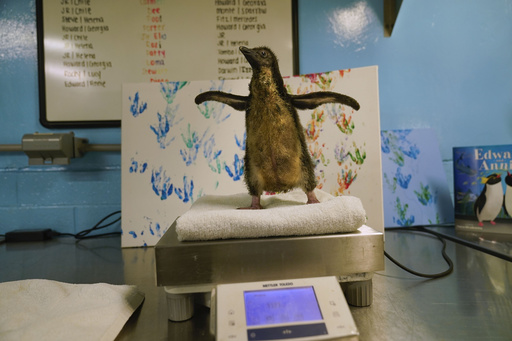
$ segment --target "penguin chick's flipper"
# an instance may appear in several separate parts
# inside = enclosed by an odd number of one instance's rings
[[[330,103],[338,103],[349,106],[356,110],[359,110],[360,106],[356,100],[349,96],[333,92],[327,91],[322,91],[299,95],[292,95],[292,104],[298,109],[304,110],[307,109],[313,109],[323,104]]]
[[[207,91],[196,96],[195,101],[196,105],[202,103],[206,101],[215,101],[223,103],[228,105],[232,107],[236,110],[243,111],[247,109],[248,97],[246,96],[241,96],[219,91]]]

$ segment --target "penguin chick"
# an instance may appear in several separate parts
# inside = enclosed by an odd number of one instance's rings
[[[494,219],[496,218],[501,210],[503,202],[503,189],[501,183],[501,175],[494,173],[483,179],[485,186],[475,202],[474,207],[474,211],[479,223],[478,226],[483,227],[483,221],[490,221],[491,225],[495,225]]]
[[[195,103],[199,104],[206,101],[216,101],[224,103],[240,111],[245,111],[246,137],[246,152],[244,158],[244,179],[249,192],[252,197],[251,209],[261,209],[260,198],[263,191],[278,192],[288,191],[299,186],[307,194],[307,203],[319,203],[313,191],[317,185],[314,169],[314,165],[306,144],[304,132],[296,109],[313,109],[320,105],[327,103],[339,103],[350,106],[357,111],[360,107],[356,100],[348,96],[333,92],[324,91],[300,95],[292,95],[287,92],[279,70],[277,58],[269,48],[265,47],[249,48],[241,46],[240,50],[252,67],[253,72],[249,87],[249,96],[241,96],[219,91],[210,91],[199,94],[195,99]]]

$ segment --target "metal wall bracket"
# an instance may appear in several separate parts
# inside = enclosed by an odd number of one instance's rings
[[[391,37],[394,26],[403,1],[404,0],[384,0],[384,37]]]
[[[62,165],[68,165],[71,158],[82,157],[81,148],[85,142],[86,144],[88,139],[78,138],[75,137],[73,132],[69,133],[43,133],[25,134],[22,139],[22,150],[29,158],[29,165],[49,165],[53,164]]]

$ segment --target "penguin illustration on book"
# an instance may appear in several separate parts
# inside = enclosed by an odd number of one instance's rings
[[[503,189],[501,183],[501,178],[500,174],[495,173],[483,178],[481,182],[485,183],[484,187],[474,204],[474,212],[478,220],[480,228],[483,226],[483,221],[490,221],[491,225],[495,225],[494,219],[497,217],[501,210],[503,203]]]
[[[249,48],[241,46],[240,50],[251,66],[253,72],[249,87],[249,96],[241,96],[219,91],[210,91],[199,94],[195,99],[195,103],[199,104],[206,101],[216,101],[224,103],[240,111],[245,111],[246,139],[246,150],[244,158],[244,179],[252,199],[251,206],[246,208],[261,209],[260,198],[263,191],[276,192],[284,192],[299,187],[307,194],[307,203],[318,203],[314,190],[317,184],[314,169],[314,165],[306,144],[304,132],[296,109],[313,109],[324,103],[339,103],[350,106],[357,111],[360,106],[356,100],[348,96],[333,92],[323,91],[300,95],[293,95],[288,93],[279,70],[277,58],[269,48],[265,47]]]
[[[505,180],[506,188],[503,203],[504,210],[507,215],[512,217],[512,174],[509,172],[507,172],[507,177],[506,175]]]

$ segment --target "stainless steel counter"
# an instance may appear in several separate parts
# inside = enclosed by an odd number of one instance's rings
[[[454,272],[447,277],[434,280],[425,280],[406,273],[386,259],[386,270],[378,272],[373,277],[373,305],[365,308],[350,308],[361,335],[361,340],[512,340],[512,263],[463,245],[448,241],[447,252],[455,264]],[[72,283],[90,283],[135,284],[145,293],[146,297],[142,307],[134,313],[120,334],[117,340],[171,340],[188,341],[215,340],[208,332],[209,310],[198,305],[194,318],[188,321],[175,323],[167,321],[167,312],[164,289],[155,285],[155,260],[153,248],[139,248],[121,249],[119,237],[110,237],[76,243],[74,239],[66,238],[45,242],[0,245],[0,282],[24,279],[43,278]],[[406,232],[386,232],[386,250],[399,261],[418,271],[431,273],[443,271],[447,266],[441,256],[441,243],[432,237]]]

